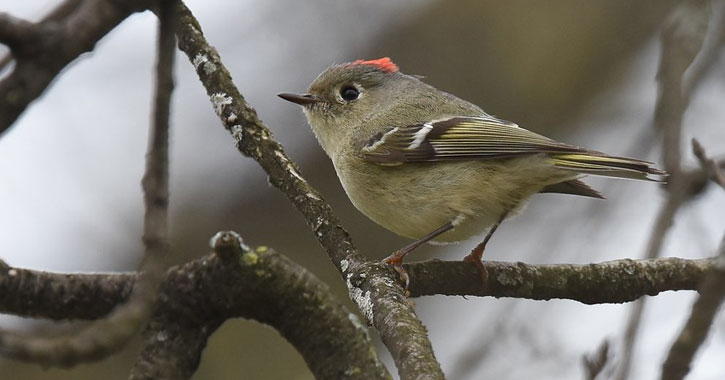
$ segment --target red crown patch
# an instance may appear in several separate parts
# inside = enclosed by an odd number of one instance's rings
[[[354,65],[369,65],[374,67],[382,71],[391,73],[400,71],[398,67],[389,57],[384,57],[379,59],[373,60],[357,60],[351,63]]]

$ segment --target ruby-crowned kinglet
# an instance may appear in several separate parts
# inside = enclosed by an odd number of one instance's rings
[[[387,257],[384,261],[393,265],[407,284],[407,276],[402,268],[402,260],[406,254],[427,241],[458,242],[490,229],[485,238],[464,260],[474,263],[484,277],[486,273],[481,261],[486,242],[503,219],[517,210],[532,195],[542,192],[562,193],[602,198],[600,194],[577,179],[584,174],[661,181],[667,175],[646,161],[608,155],[555,141],[488,114],[477,106],[424,83],[417,77],[403,74],[388,57],[382,59],[331,65],[317,77],[304,95],[281,93],[281,98],[301,105],[309,123],[321,146],[333,162],[336,172],[350,200],[365,215],[387,229],[416,241]]]

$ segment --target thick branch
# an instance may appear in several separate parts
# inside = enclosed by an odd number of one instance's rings
[[[37,27],[32,23],[12,16],[4,12],[0,12],[0,43],[5,44],[12,49],[17,49],[25,42],[33,38]]]
[[[195,371],[207,338],[224,321],[231,318],[250,318],[274,327],[299,351],[316,377],[322,379],[356,378],[367,379],[385,379],[389,376],[377,357],[366,327],[333,295],[325,284],[305,269],[283,256],[263,248],[249,250],[240,243],[231,256],[208,255],[186,264],[168,269],[156,301],[151,319],[144,332],[144,347],[133,371],[134,378],[160,378],[162,372],[172,379],[186,379]],[[23,316],[59,318],[66,315],[70,318],[93,319],[103,317],[114,305],[126,302],[137,276],[133,274],[83,274],[67,275],[3,266],[0,270],[0,311]],[[25,302],[40,295],[43,302]]]
[[[342,303],[333,296],[327,286],[302,267],[296,265],[285,257],[264,249],[249,251],[234,233],[224,233],[215,239],[217,253],[169,271],[152,320],[144,333],[144,348],[133,372],[132,379],[187,379],[195,370],[208,336],[226,319],[238,317],[250,318],[275,327],[301,354],[317,379],[328,379],[356,378],[361,379],[385,379],[390,377],[376,356],[366,328]],[[222,254],[223,249],[229,250],[230,244],[234,244],[234,254]]]

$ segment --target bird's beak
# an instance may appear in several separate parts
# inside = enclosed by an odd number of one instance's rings
[[[280,93],[276,95],[285,100],[304,106],[321,102],[324,101],[310,94],[304,94],[302,95],[290,93]]]

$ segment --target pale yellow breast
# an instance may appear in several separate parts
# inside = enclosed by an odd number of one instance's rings
[[[481,233],[496,222],[506,210],[511,210],[547,185],[575,177],[574,175],[554,168],[541,155],[524,158],[492,161],[470,161],[405,164],[397,166],[381,166],[353,158],[345,160],[335,160],[335,167],[344,188],[354,205],[367,216],[380,225],[400,235],[411,238],[419,238],[447,223],[455,220],[459,223],[454,230],[445,233],[435,240],[439,242],[460,241]]]

